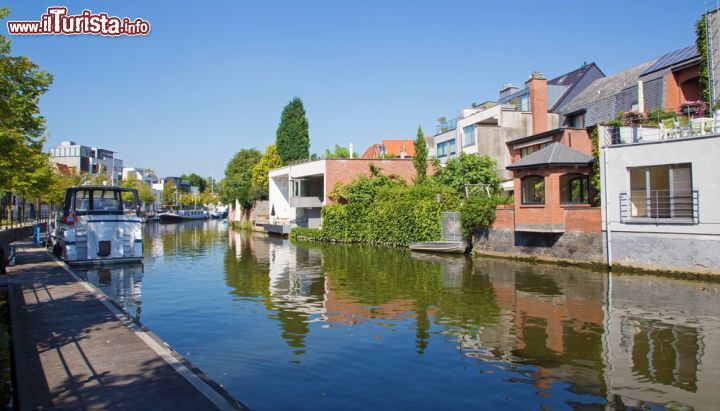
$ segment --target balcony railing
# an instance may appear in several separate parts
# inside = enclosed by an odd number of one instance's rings
[[[437,125],[435,134],[436,136],[452,130],[455,130],[457,127],[457,123],[458,119],[456,117],[455,119],[451,119],[446,121],[443,123]]]
[[[318,208],[323,206],[322,201],[324,200],[320,197],[314,196],[300,196],[296,197],[289,197],[289,206],[297,208]]]
[[[600,131],[602,140],[607,145],[631,144],[667,140],[671,140],[717,134],[720,134],[720,117],[716,118],[708,117],[701,117],[692,119],[682,118],[682,120],[672,119],[667,119],[659,122],[657,126],[642,126],[638,125],[628,126],[604,126],[600,127]]]
[[[673,194],[668,190],[631,190],[633,191],[620,193],[620,222],[625,223],[679,224],[699,224],[699,195],[697,189],[685,194]]]

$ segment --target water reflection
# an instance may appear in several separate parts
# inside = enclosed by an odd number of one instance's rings
[[[720,388],[720,289],[719,285],[647,276],[606,274],[573,268],[502,261],[414,254],[404,250],[359,246],[298,243],[254,233],[237,232],[217,224],[148,225],[145,246],[148,267],[142,299],[153,306],[146,323],[176,348],[204,352],[202,357],[190,359],[253,408],[372,408],[483,407],[526,408],[539,406],[581,408],[628,407],[713,408]],[[108,272],[88,272],[86,276],[139,318],[141,274],[115,269]],[[171,326],[179,298],[195,319],[192,329]]]
[[[138,321],[140,321],[142,310],[141,291],[143,276],[143,268],[141,264],[131,264],[133,265],[122,266],[111,268],[88,268],[75,270],[78,275],[85,280],[93,284],[109,297],[129,314]]]

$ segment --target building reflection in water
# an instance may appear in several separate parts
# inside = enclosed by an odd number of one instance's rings
[[[228,275],[238,294],[262,298],[272,318],[280,323],[282,337],[298,356],[310,348],[305,341],[313,322],[350,327],[370,321],[392,326],[398,322],[413,322],[416,331],[415,350],[421,356],[438,333],[446,343],[455,344],[463,356],[518,373],[517,382],[531,384],[547,394],[557,382],[573,391],[605,398],[609,404],[631,406],[674,403],[701,408],[710,406],[713,394],[720,391],[720,290],[718,286],[649,276],[621,276],[567,267],[509,261],[421,255],[401,250],[356,246],[310,244],[229,231],[234,263],[252,260],[253,276],[265,277],[250,282],[236,278],[250,275],[245,269]]]
[[[465,364],[475,364],[479,370],[509,373],[506,381],[531,386],[543,397],[560,390],[588,398],[582,405],[643,407],[651,403],[703,409],[715,407],[720,389],[720,285],[649,276],[619,275],[550,265],[521,263],[513,261],[473,259],[465,256],[435,256],[382,247],[298,243],[279,238],[218,227],[208,229],[208,223],[146,226],[145,243],[146,262],[154,264],[182,256],[192,263],[221,246],[222,238],[227,234],[227,247],[222,249],[224,281],[234,299],[250,301],[265,308],[258,313],[276,325],[283,349],[298,362],[311,352],[321,350],[322,329],[333,328],[339,343],[350,334],[380,338],[397,330],[408,331],[411,338],[394,338],[391,348],[426,357],[433,348],[453,346]],[[141,316],[142,266],[87,270],[79,272],[139,320]]]
[[[720,405],[720,323],[720,286],[716,284],[686,281],[648,276],[611,275],[604,339],[604,359],[607,365],[606,377],[609,388],[609,401],[627,406],[637,406],[647,402],[686,405],[698,409],[713,409]]]

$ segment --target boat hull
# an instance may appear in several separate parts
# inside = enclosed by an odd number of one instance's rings
[[[203,220],[207,219],[207,216],[185,216],[172,213],[164,213],[159,215],[159,221],[168,223],[177,222],[190,221],[199,220]]]
[[[410,249],[413,251],[434,253],[457,254],[464,254],[467,249],[467,243],[460,241],[435,241],[433,242],[418,242],[410,244]]]

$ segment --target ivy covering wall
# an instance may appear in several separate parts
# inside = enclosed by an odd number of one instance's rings
[[[362,177],[347,185],[336,187],[331,195],[336,203],[322,208],[323,225],[321,229],[316,229],[297,227],[291,231],[291,238],[341,242],[356,242],[402,246],[406,246],[413,242],[439,240],[441,236],[440,212],[458,209],[459,203],[458,193],[450,188],[429,183],[408,186],[394,178],[381,175],[370,177]]]

